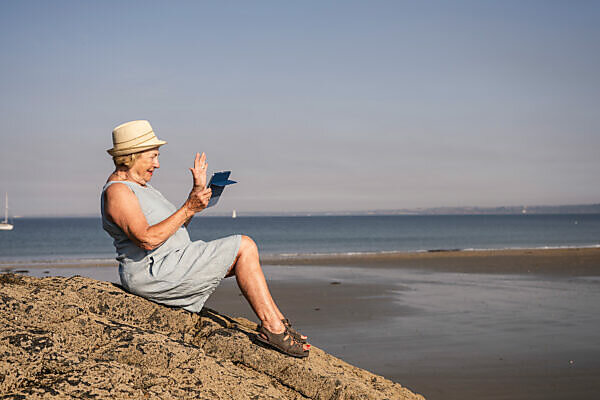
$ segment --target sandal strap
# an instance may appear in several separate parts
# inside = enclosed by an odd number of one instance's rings
[[[308,350],[304,350],[302,343],[297,342],[287,330],[278,334],[270,331],[261,324],[258,329],[259,334],[257,337],[258,340],[279,350],[288,355],[299,357],[306,357],[308,354]],[[265,335],[261,338],[260,334]]]
[[[302,343],[307,343],[306,339],[302,338],[302,334],[301,334],[294,329],[292,327],[291,323],[288,318],[285,318],[281,320],[283,324],[292,337],[297,341],[298,341]]]

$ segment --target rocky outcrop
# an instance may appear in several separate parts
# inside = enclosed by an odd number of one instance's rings
[[[258,345],[253,341],[256,324],[241,318],[232,318],[209,309],[197,314],[158,305],[122,290],[117,285],[81,277],[64,278],[56,277],[42,279],[10,274],[0,274],[0,398],[17,399],[43,398],[140,399],[424,399],[398,384],[348,364],[313,346],[308,359],[294,359]]]

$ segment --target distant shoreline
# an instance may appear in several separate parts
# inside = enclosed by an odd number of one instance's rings
[[[420,252],[394,252],[372,253],[268,255],[261,256],[262,265],[302,266],[303,265],[378,268],[404,268],[467,273],[526,274],[546,274],[576,276],[600,276],[600,247],[574,247],[569,248],[535,249],[462,250],[432,250]],[[56,268],[99,267],[115,267],[119,264],[114,260],[94,259],[96,260],[48,260],[15,262],[9,261],[0,261],[0,272],[24,272],[29,268],[43,269]]]

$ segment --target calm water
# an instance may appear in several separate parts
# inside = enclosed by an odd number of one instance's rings
[[[252,236],[257,242],[263,254],[334,253],[402,251],[421,251],[435,249],[481,249],[596,246],[600,246],[600,214],[588,215],[555,215],[429,216],[319,216],[297,217],[195,217],[189,228],[192,239],[210,240],[235,233],[242,233]],[[102,229],[100,218],[25,218],[15,220],[15,230],[8,232],[0,230],[0,262],[40,260],[114,259],[114,250],[111,239]]]

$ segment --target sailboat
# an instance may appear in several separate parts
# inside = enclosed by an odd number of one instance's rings
[[[14,226],[8,222],[8,197],[6,192],[5,197],[5,215],[4,219],[0,224],[0,230],[11,230],[15,227]]]
[[[232,213],[232,218],[237,218],[237,214],[235,208]]]

